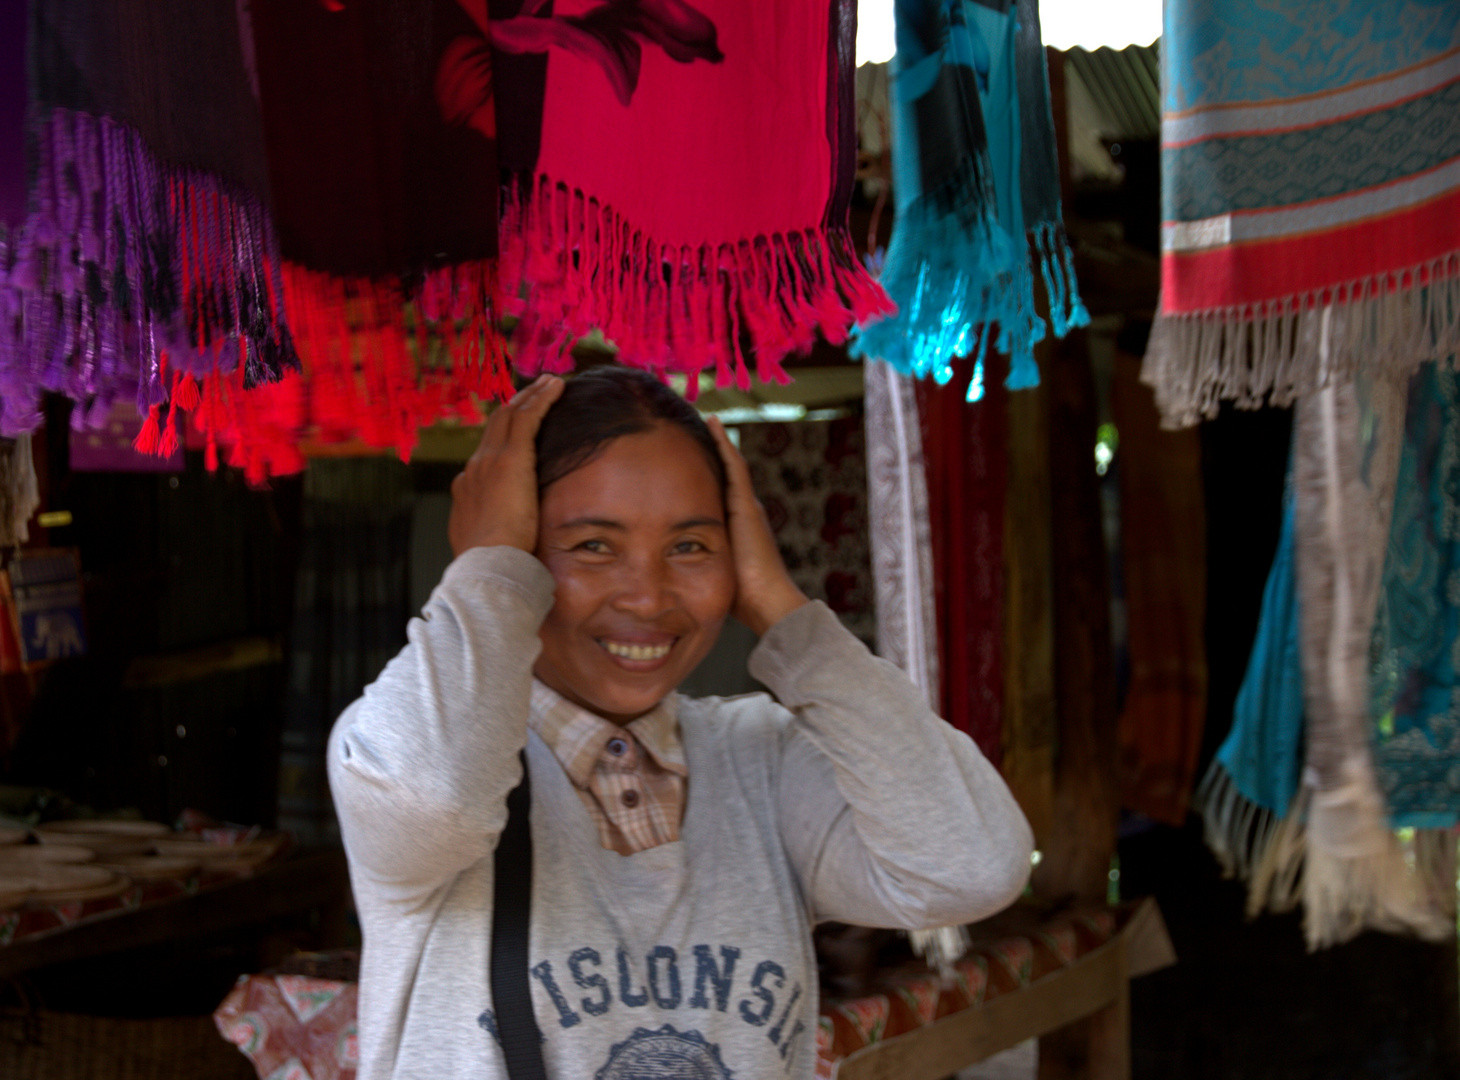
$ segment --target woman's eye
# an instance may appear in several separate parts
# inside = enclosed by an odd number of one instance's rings
[[[577,550],[584,551],[596,554],[606,554],[609,550],[607,543],[604,540],[593,539],[586,540],[577,545]]]
[[[673,550],[675,554],[690,554],[704,552],[708,550],[703,544],[698,541],[692,540],[685,540],[676,544]]]

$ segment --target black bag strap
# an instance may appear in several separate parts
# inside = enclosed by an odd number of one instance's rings
[[[521,754],[522,782],[508,795],[506,824],[495,851],[492,938],[490,944],[490,980],[497,1032],[510,1080],[547,1080],[541,1051],[542,1039],[533,1011],[529,974],[529,930],[533,863],[529,815],[531,801],[526,752]]]

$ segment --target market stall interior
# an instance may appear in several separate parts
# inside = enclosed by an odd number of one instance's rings
[[[1460,1080],[1456,841],[1460,821],[1459,404],[1453,366],[1460,339],[1460,15],[1452,0],[1408,0],[1397,23],[1378,1],[1167,0],[1159,41],[1085,49],[1039,27],[1058,7],[1029,0],[887,3],[900,52],[856,65],[853,0],[796,0],[769,21],[730,0],[492,1],[0,0],[0,1077],[355,1080],[360,930],[325,765],[333,723],[395,655],[449,563],[452,485],[502,401],[534,375],[627,363],[650,370],[731,433],[796,586],[912,682],[999,769],[1033,829],[1036,851],[1024,897],[987,922],[908,933],[827,923],[816,930],[819,1000],[805,1027],[820,1079]],[[700,696],[763,692],[746,667],[757,635],[733,619],[680,692]]]

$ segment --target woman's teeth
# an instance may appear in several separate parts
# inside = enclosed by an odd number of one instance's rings
[[[652,646],[648,645],[622,644],[604,640],[599,643],[612,655],[630,660],[643,661],[656,660],[664,657],[670,652],[673,643]]]

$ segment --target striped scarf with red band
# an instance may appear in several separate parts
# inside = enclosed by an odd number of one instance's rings
[[[1403,369],[1453,352],[1460,343],[1460,8],[1450,0],[1353,0],[1340,6],[1312,0],[1273,6],[1246,0],[1168,0],[1161,54],[1163,78],[1162,167],[1162,299],[1142,377],[1154,387],[1166,423],[1182,426],[1215,415],[1220,402],[1287,404],[1334,377],[1346,377],[1366,365]]]

